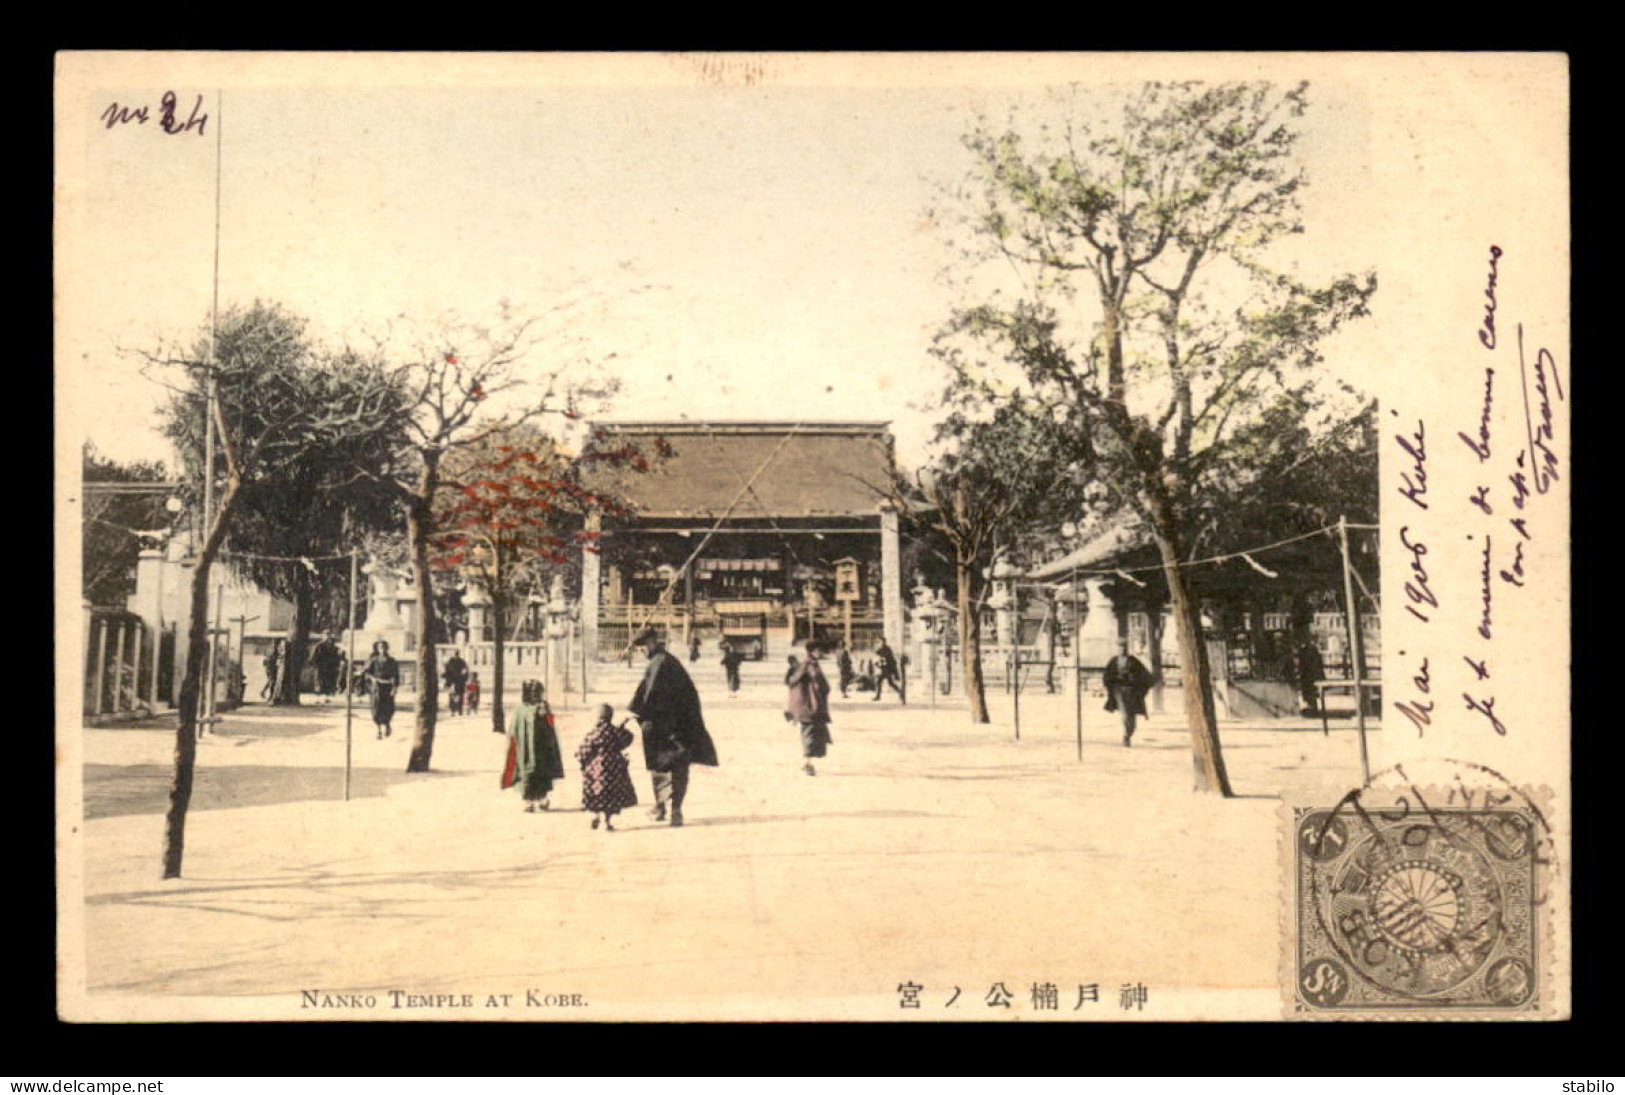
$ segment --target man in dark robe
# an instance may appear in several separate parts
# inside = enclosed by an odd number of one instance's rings
[[[680,660],[669,653],[653,631],[646,631],[634,641],[647,658],[646,673],[627,708],[640,720],[646,766],[651,773],[656,805],[652,815],[656,821],[668,820],[673,828],[684,825],[682,809],[688,786],[690,765],[718,765],[715,747],[705,727],[697,690]]]
[[[876,676],[874,701],[878,702],[884,693],[885,685],[889,683],[898,694],[902,703],[906,705],[906,693],[900,677],[900,668],[896,656],[883,636],[875,652]]]
[[[1318,713],[1318,683],[1325,675],[1324,662],[1318,648],[1312,638],[1306,638],[1298,649],[1295,659],[1295,675],[1303,704],[1304,714],[1312,716]]]
[[[1146,716],[1144,698],[1154,681],[1152,674],[1139,660],[1128,653],[1128,642],[1120,641],[1118,645],[1119,653],[1108,662],[1103,675],[1103,684],[1107,693],[1106,710],[1120,712],[1124,731],[1123,744],[1130,747],[1136,718]]]
[[[744,654],[736,649],[729,643],[725,641],[721,644],[722,655],[721,662],[724,669],[730,695],[736,694],[740,687],[740,666],[744,660]]]
[[[261,691],[262,699],[268,701],[274,701],[276,694],[276,688],[282,656],[281,644],[282,640],[276,639],[268,653],[264,657],[262,663],[265,676],[265,681]]]
[[[846,697],[850,686],[856,677],[852,657],[844,639],[840,644],[836,659],[839,676],[839,685],[842,697]]]
[[[463,715],[465,692],[470,670],[468,664],[455,649],[442,668],[442,678],[445,684],[451,716]]]
[[[337,692],[339,673],[342,662],[342,657],[334,632],[328,631],[320,643],[313,649],[310,660],[316,679],[318,693],[322,696],[324,703],[331,703],[332,697]]]

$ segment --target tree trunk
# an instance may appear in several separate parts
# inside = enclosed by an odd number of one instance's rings
[[[237,492],[236,480],[229,480],[212,525],[204,540],[192,579],[189,612],[189,636],[185,670],[178,704],[179,712],[175,748],[175,765],[170,792],[170,804],[166,815],[162,878],[168,879],[181,877],[187,815],[194,782],[199,709],[209,642],[209,589],[213,564],[224,539],[227,520]]]
[[[1187,724],[1192,744],[1195,790],[1232,796],[1222,755],[1212,691],[1212,673],[1202,635],[1199,609],[1192,592],[1186,570],[1179,565],[1179,524],[1177,516],[1166,499],[1152,499],[1153,532],[1164,568],[1180,657]]]
[[[284,705],[299,705],[302,675],[306,663],[309,640],[315,608],[315,588],[310,575],[301,563],[295,588],[293,620],[285,650],[281,690],[274,702]]]
[[[429,554],[429,538],[434,530],[432,507],[438,484],[439,452],[430,450],[422,453],[423,464],[416,493],[408,509],[408,532],[412,552],[413,572],[418,594],[418,608],[415,624],[417,648],[416,669],[417,709],[412,747],[406,770],[409,774],[430,771],[437,716],[438,684],[436,675],[435,612]]]
[[[987,724],[989,720],[981,662],[981,623],[973,559],[956,557],[956,592],[958,611],[958,635],[961,653],[962,669],[971,720],[974,724]]]
[[[1154,679],[1151,694],[1150,713],[1161,714],[1164,708],[1164,692],[1165,684],[1164,659],[1165,624],[1160,600],[1147,600],[1146,605],[1148,639],[1149,645],[1148,655],[1152,663],[1149,667]]]

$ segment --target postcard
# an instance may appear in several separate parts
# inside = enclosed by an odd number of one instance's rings
[[[66,1021],[1030,1021],[1563,1019],[1570,1013],[1568,58],[1548,53],[500,54],[62,52],[56,69],[55,327],[59,1010]]]

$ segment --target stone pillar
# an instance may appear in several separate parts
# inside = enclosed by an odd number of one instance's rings
[[[163,619],[162,588],[165,561],[163,552],[155,549],[147,549],[139,552],[136,571],[136,589],[126,600],[128,610],[142,619],[150,629],[156,629]]]
[[[565,596],[563,575],[555,574],[551,580],[545,611],[544,633],[547,644],[547,656],[545,686],[549,697],[556,697],[561,703],[569,687],[569,669],[565,638],[568,626],[568,607]]]
[[[589,538],[589,546],[597,547],[598,551],[584,550],[582,559],[580,609],[582,640],[588,659],[597,659],[599,651],[598,639],[600,616],[602,549],[603,542],[601,538]],[[595,511],[588,514],[586,521],[586,532],[591,533],[601,533],[601,515]]]
[[[928,687],[931,661],[937,640],[933,616],[935,609],[935,592],[922,582],[911,590],[911,603],[909,635],[909,646],[916,678],[923,687]]]
[[[462,600],[468,612],[468,627],[470,643],[487,643],[491,641],[486,632],[492,625],[490,612],[491,602],[484,590],[472,585]]]
[[[1106,579],[1092,576],[1079,579],[1080,593],[1086,598],[1082,610],[1082,617],[1077,626],[1076,639],[1081,665],[1084,669],[1104,667],[1116,653],[1119,631],[1114,604],[1104,591]]]
[[[901,560],[899,536],[899,518],[895,509],[887,506],[880,510],[880,534],[882,571],[881,592],[883,625],[886,639],[900,655],[906,649],[901,582]]]

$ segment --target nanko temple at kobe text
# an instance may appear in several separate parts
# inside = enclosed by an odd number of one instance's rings
[[[885,422],[731,422],[644,421],[595,423],[612,447],[618,439],[647,448],[659,437],[670,449],[648,472],[607,472],[597,485],[627,504],[634,515],[597,520],[601,552],[584,554],[582,582],[586,648],[612,659],[622,655],[635,632],[651,626],[674,645],[698,639],[709,648],[724,639],[749,657],[780,656],[811,637],[870,649],[884,634],[894,645],[902,640],[904,620],[898,518],[883,492],[894,474],[894,442]]]

